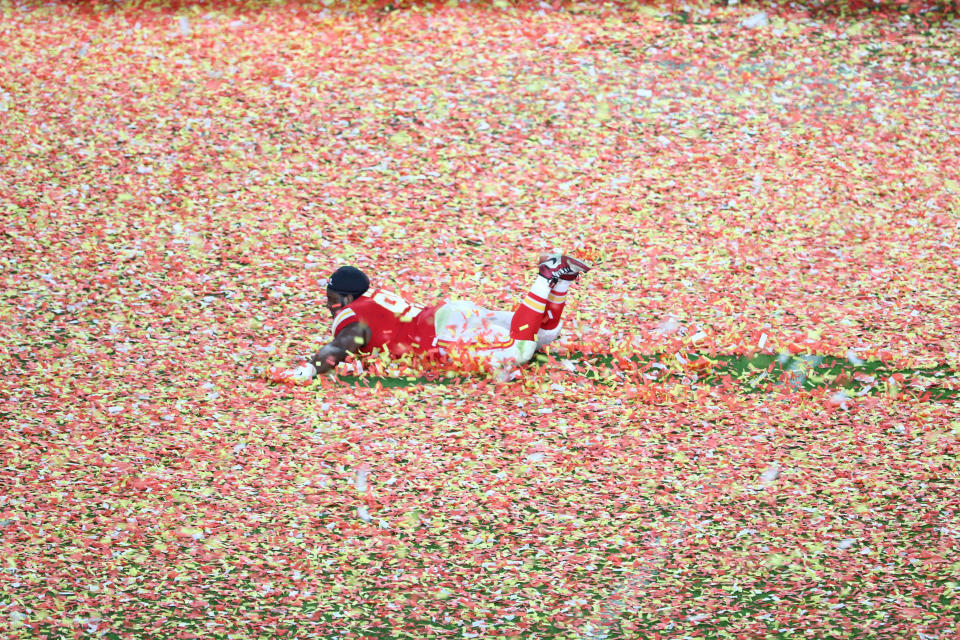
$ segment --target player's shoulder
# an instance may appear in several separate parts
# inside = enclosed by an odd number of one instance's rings
[[[352,310],[355,312],[360,312],[378,307],[377,302],[369,295],[365,294],[360,296],[344,307],[344,311],[348,310]]]
[[[369,291],[352,302],[347,306],[359,309],[392,309],[406,302],[403,297],[387,289],[378,289]]]
[[[383,307],[370,295],[365,294],[360,296],[345,306],[338,312],[334,318],[334,325],[344,325],[357,321],[362,320],[364,316],[380,311]],[[377,294],[375,290],[372,294]]]
[[[357,313],[363,308],[353,308],[357,302],[356,300],[345,306],[334,315],[332,331],[335,336],[344,328],[349,325],[360,321],[360,315]]]

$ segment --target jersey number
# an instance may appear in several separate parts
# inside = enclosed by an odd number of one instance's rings
[[[401,322],[410,322],[416,318],[422,310],[422,308],[412,305],[398,295],[388,291],[379,290],[373,295],[372,300],[398,317]]]

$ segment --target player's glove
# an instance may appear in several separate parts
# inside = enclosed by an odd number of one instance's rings
[[[294,369],[284,369],[281,367],[272,367],[268,370],[266,378],[276,383],[292,385],[305,385],[310,383],[316,374],[316,369],[312,363],[307,363]]]

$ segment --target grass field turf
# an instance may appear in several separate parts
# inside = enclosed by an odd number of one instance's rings
[[[958,625],[958,277],[958,21],[948,7],[919,2],[812,6],[462,3],[458,6],[146,2],[129,4],[23,3],[0,5],[0,204],[3,208],[0,405],[0,628],[10,637],[270,638],[274,637],[949,638]],[[249,374],[258,365],[294,363],[321,343],[329,330],[316,280],[348,261],[419,302],[458,296],[503,309],[516,303],[540,249],[553,246],[596,248],[604,260],[572,293],[564,342],[512,384],[398,364],[367,363],[364,374],[302,388],[276,387]]]

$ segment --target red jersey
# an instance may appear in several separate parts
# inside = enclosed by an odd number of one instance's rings
[[[335,337],[346,327],[360,321],[369,328],[371,333],[370,340],[358,352],[369,353],[378,349],[386,349],[395,357],[410,351],[425,353],[435,349],[436,335],[434,323],[434,315],[440,304],[424,309],[414,306],[396,294],[382,290],[376,290],[372,294],[359,297],[336,314],[333,321],[333,336]]]

